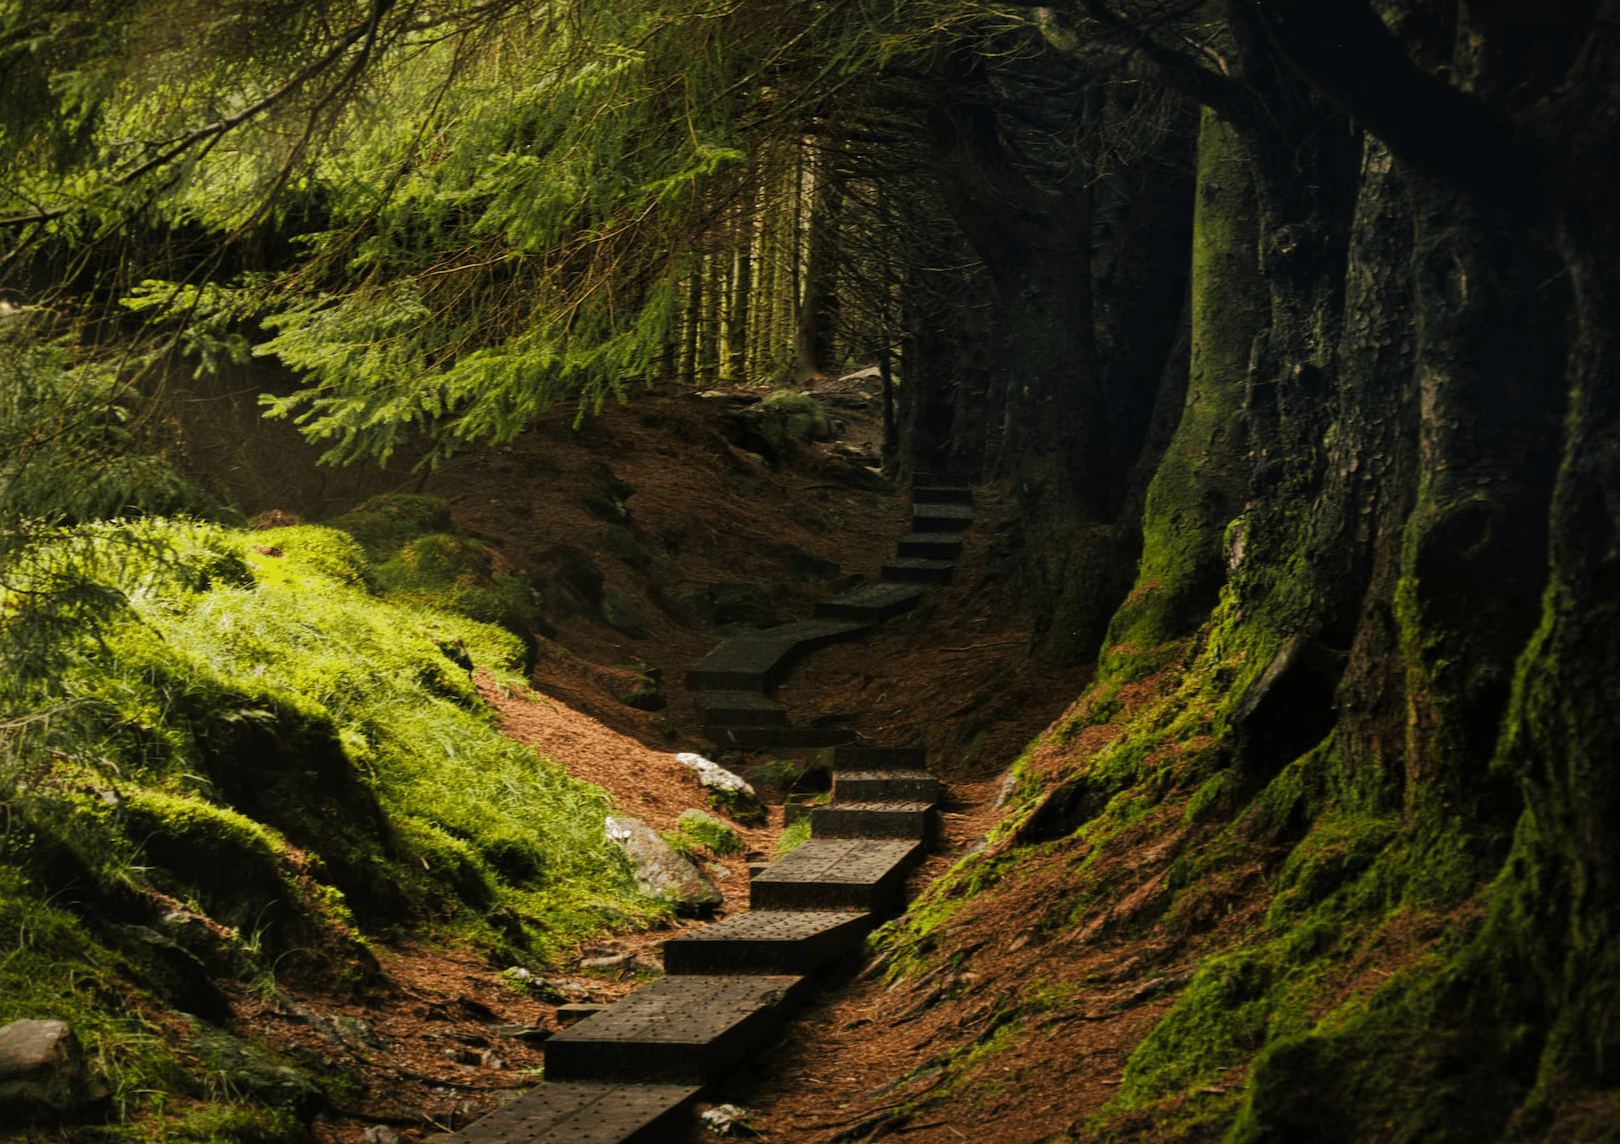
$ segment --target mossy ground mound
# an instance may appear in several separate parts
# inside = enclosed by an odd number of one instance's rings
[[[662,917],[663,909],[641,897],[601,829],[608,796],[498,732],[470,677],[473,666],[514,682],[525,651],[513,634],[454,610],[426,606],[434,587],[488,571],[466,542],[433,534],[405,540],[398,552],[419,556],[418,591],[374,594],[389,578],[348,533],[309,525],[246,533],[195,522],[153,520],[63,532],[15,559],[8,579],[7,706],[37,713],[5,727],[0,758],[0,923],[21,942],[0,964],[8,1017],[57,1017],[71,1022],[108,1087],[115,1121],[138,1124],[174,1100],[212,1099],[209,1081],[190,1066],[180,1030],[150,1018],[173,1008],[218,1017],[225,1009],[214,979],[262,988],[306,973],[364,990],[375,968],[367,940],[423,932],[535,962],[607,925]],[[178,1139],[286,1139],[302,1130],[261,1099],[262,1110],[201,1114],[172,1125]],[[435,520],[425,510],[367,535],[389,546]],[[93,586],[94,610],[62,594],[28,590],[70,583]],[[44,623],[49,606],[76,622]]]

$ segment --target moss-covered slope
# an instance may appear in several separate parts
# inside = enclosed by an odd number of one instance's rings
[[[515,635],[455,612],[381,599],[366,587],[382,578],[348,533],[309,525],[248,533],[196,522],[151,520],[58,533],[17,556],[6,577],[8,723],[0,731],[0,929],[17,939],[0,958],[1,1016],[64,1019],[75,1029],[108,1093],[95,1118],[144,1124],[173,1100],[226,1098],[189,1048],[198,1039],[176,1012],[222,1021],[229,1011],[215,981],[260,988],[298,978],[365,991],[374,969],[369,940],[429,933],[537,964],[581,935],[658,916],[602,833],[607,795],[498,733],[471,680],[474,666],[515,682],[524,649]],[[240,1131],[270,1131],[255,1113]],[[415,577],[409,599],[425,595],[424,576]]]

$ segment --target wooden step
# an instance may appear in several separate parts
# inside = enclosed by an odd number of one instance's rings
[[[706,1084],[720,1079],[777,1032],[792,1001],[802,992],[808,979],[794,975],[683,975],[663,977],[633,992],[604,1011],[552,1036],[544,1045],[545,1076],[550,1080],[631,1081],[667,1084]]]
[[[923,802],[872,801],[868,802],[838,802],[812,808],[812,838],[845,839],[880,839],[919,840],[927,837],[931,826],[931,804]]]
[[[679,1138],[701,1089],[695,1086],[548,1081],[512,1099],[458,1133],[432,1137],[433,1144],[659,1144]]]
[[[897,551],[900,558],[921,558],[945,560],[953,560],[960,555],[963,544],[962,536],[953,533],[920,531],[915,531],[897,542]]]
[[[838,802],[903,801],[937,805],[941,796],[941,784],[937,778],[921,770],[876,769],[872,770],[839,770],[833,776],[833,801]]]
[[[705,734],[716,746],[738,750],[812,750],[833,747],[851,742],[857,738],[857,732],[848,728],[826,727],[755,726],[712,726],[705,727]]]
[[[768,692],[798,656],[840,640],[858,637],[870,629],[871,623],[840,620],[812,620],[770,628],[724,641],[687,673],[686,686],[689,690],[750,691]]]
[[[922,747],[904,747],[848,745],[835,748],[831,753],[828,766],[835,771],[924,770],[927,762],[927,751]]]
[[[927,590],[915,584],[889,583],[875,583],[861,586],[817,603],[814,615],[819,619],[877,623],[915,607]]]
[[[877,921],[870,913],[854,911],[766,911],[745,912],[663,942],[664,970],[669,975],[737,973],[809,975],[842,956],[856,950]]]
[[[950,582],[954,569],[954,562],[950,560],[912,557],[898,558],[883,565],[880,573],[883,580],[893,582],[943,584]]]
[[[900,908],[906,871],[923,856],[923,844],[910,841],[817,839],[813,837],[782,859],[770,865],[750,882],[750,901],[752,910],[854,910],[886,915]]]
[[[761,726],[780,726],[786,724],[786,712],[782,706],[757,691],[698,691],[693,693],[694,702],[701,712],[702,722],[705,727],[740,725]]]
[[[952,532],[961,531],[969,527],[973,520],[973,511],[971,506],[955,504],[913,504],[912,525],[914,532]]]

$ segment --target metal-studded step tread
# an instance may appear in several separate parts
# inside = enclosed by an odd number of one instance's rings
[[[843,955],[856,950],[877,920],[869,913],[857,911],[789,911],[767,910],[738,914],[663,943],[664,969],[670,975],[734,973],[809,975]]]
[[[894,559],[881,567],[882,580],[894,582],[944,584],[950,581],[954,568],[954,562],[947,559],[936,559],[916,557]]]
[[[852,745],[837,747],[831,754],[830,767],[835,771],[911,770],[922,771],[926,765],[926,749],[917,747],[865,746]]]
[[[833,779],[833,802],[870,802],[885,801],[918,802],[935,805],[941,797],[941,784],[937,777],[920,770],[878,769],[858,771],[847,770],[835,772]]]
[[[929,832],[931,804],[923,802],[874,801],[870,802],[839,802],[814,808],[812,812],[812,834],[814,838],[843,839],[924,839]]]
[[[686,1123],[686,1111],[702,1091],[696,1086],[578,1082],[555,1082],[548,1080],[506,1103],[458,1133],[434,1137],[434,1144],[655,1144],[675,1138]]]
[[[818,619],[877,622],[899,614],[915,606],[927,590],[915,584],[887,583],[880,582],[861,586],[817,603],[815,613]]]
[[[835,620],[813,620],[783,625],[725,641],[714,649],[687,674],[686,685],[689,690],[769,690],[797,655],[841,640],[861,635],[871,627],[870,623]]]
[[[757,875],[750,884],[750,902],[752,910],[863,910],[875,913],[887,913],[900,906],[906,871],[923,855],[923,844],[913,841],[819,839],[814,837]]]
[[[683,975],[663,977],[626,996],[608,1009],[551,1037],[545,1044],[545,1075],[549,1080],[633,1080],[645,1083],[705,1084],[720,1078],[779,1029],[789,1003],[795,999],[808,979],[795,975]]]
[[[913,504],[912,523],[914,532],[947,532],[960,531],[969,527],[974,519],[972,506],[957,504]]]
[[[944,560],[953,560],[962,552],[963,540],[959,534],[944,532],[915,531],[900,540],[896,546],[900,558],[920,558]]]
[[[705,728],[706,736],[719,747],[741,750],[813,750],[827,748],[849,743],[857,738],[857,732],[848,728],[826,727],[757,726],[723,726],[711,725]]]
[[[695,702],[701,712],[703,724],[707,727],[731,725],[766,726],[786,725],[786,711],[782,706],[757,691],[699,691],[693,693]]]

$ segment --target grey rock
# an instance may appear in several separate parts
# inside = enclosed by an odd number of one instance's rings
[[[630,526],[616,525],[604,530],[601,535],[601,548],[640,572],[646,573],[652,566],[654,555],[648,544]]]
[[[0,1027],[0,1112],[19,1118],[71,1112],[106,1095],[99,1085],[92,1084],[87,1073],[81,1045],[69,1026],[60,1020],[23,1019]]]
[[[189,1044],[191,1050],[217,1078],[221,1086],[269,1107],[286,1108],[301,1120],[308,1121],[324,1103],[325,1097],[319,1086],[301,1071],[283,1064],[263,1051],[223,1031],[206,1027],[198,1023]]]
[[[556,546],[541,554],[527,576],[529,586],[540,596],[544,610],[550,615],[560,617],[589,614],[598,610],[602,604],[604,592],[604,575],[600,568],[583,551],[567,546]]]
[[[623,634],[636,639],[646,639],[652,634],[646,621],[627,595],[617,590],[609,590],[604,594],[600,609],[601,618],[610,626]]]
[[[338,1013],[332,1013],[324,1018],[323,1024],[340,1040],[377,1049],[384,1048],[383,1043],[369,1023],[361,1019]]]
[[[713,606],[713,618],[715,623],[740,623],[760,627],[770,626],[783,622],[777,610],[775,600],[782,590],[779,585],[765,586],[749,583],[716,582],[709,585],[709,596]]]
[[[654,585],[650,593],[655,604],[672,620],[684,627],[700,627],[715,623],[715,607],[707,590],[700,589],[680,590],[668,590]]]
[[[660,835],[637,818],[609,816],[606,821],[607,836],[624,850],[630,860],[636,882],[644,893],[673,905],[680,912],[697,913],[717,906],[724,900],[721,892],[691,861],[664,841]]]

